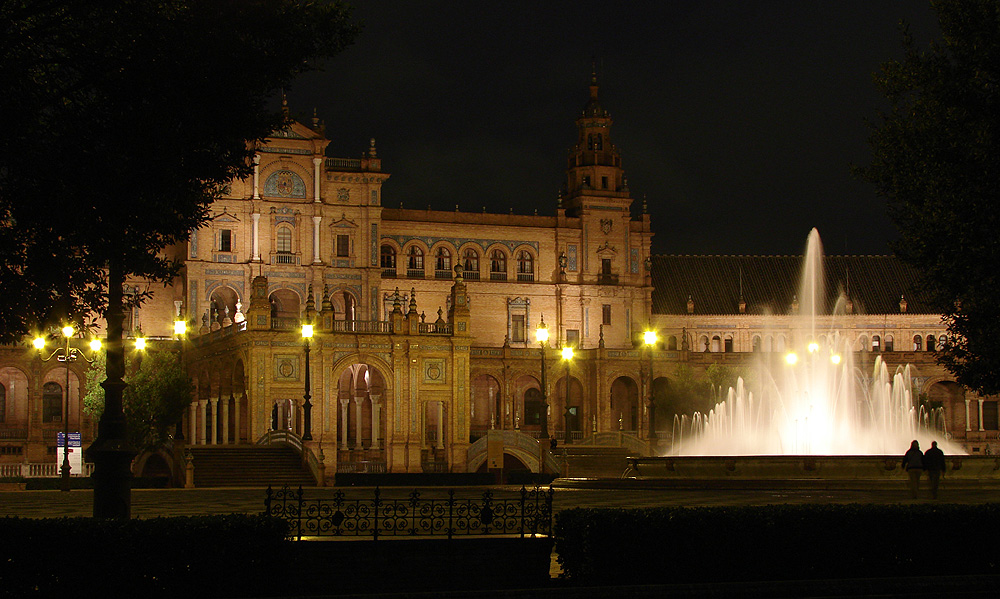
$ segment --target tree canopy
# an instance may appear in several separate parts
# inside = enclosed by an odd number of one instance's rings
[[[932,3],[939,19],[942,37],[925,48],[919,48],[904,27],[904,58],[884,63],[874,80],[890,103],[871,132],[872,162],[858,171],[887,200],[889,212],[902,234],[894,249],[898,256],[922,272],[921,289],[926,301],[942,313],[949,333],[938,351],[938,360],[954,374],[959,382],[980,393],[1000,393],[1000,226],[1000,10],[999,0],[938,0]]]
[[[5,308],[0,314],[0,340],[14,341],[44,321],[104,313],[108,265],[119,261],[124,274],[167,282],[177,271],[179,263],[161,251],[181,240],[208,218],[208,207],[228,181],[250,174],[255,144],[284,124],[275,96],[301,72],[312,69],[350,43],[358,31],[342,3],[319,0],[15,0],[0,2],[0,111],[6,118],[4,135],[0,138],[0,292]]]
[[[128,427],[129,445],[139,451],[155,448],[167,441],[173,426],[180,421],[184,411],[191,403],[194,391],[194,385],[184,369],[177,354],[162,350],[143,357],[136,367],[126,366],[127,375],[124,380],[129,384],[124,390],[123,405]],[[106,378],[104,354],[99,353],[87,374],[84,402],[84,411],[94,417],[100,417],[104,408],[104,390],[100,383]]]

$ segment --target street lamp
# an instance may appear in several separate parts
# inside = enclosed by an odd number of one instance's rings
[[[310,401],[311,397],[310,392],[310,364],[309,360],[310,352],[310,341],[313,336],[313,324],[302,324],[301,334],[303,339],[305,352],[305,375],[303,413],[303,418],[304,432],[302,439],[310,442],[313,438],[311,434],[311,413],[312,405]]]
[[[75,362],[80,355],[88,362],[93,362],[93,359],[88,357],[77,349],[70,347],[70,340],[76,332],[71,325],[66,325],[61,330],[64,340],[64,346],[56,349],[47,357],[40,357],[44,363],[55,357],[66,365],[65,388],[63,419],[64,424],[63,439],[64,444],[63,461],[60,469],[61,483],[60,487],[62,491],[70,491],[70,480],[71,468],[68,457],[69,447],[69,393],[70,373],[69,362]],[[45,339],[40,336],[33,339],[33,346],[41,352],[45,346]],[[95,338],[90,343],[91,350],[95,352],[101,348],[101,342]]]
[[[542,407],[541,430],[540,436],[544,439],[549,437],[548,426],[548,409],[546,391],[546,375],[545,352],[545,345],[549,335],[549,332],[542,315],[538,328],[536,330],[536,338],[540,344],[541,366],[541,387]]]
[[[564,415],[564,443],[569,444],[571,440],[570,427],[570,409],[569,404],[570,382],[570,363],[574,355],[572,346],[564,346],[561,351],[562,357],[566,364],[565,388]]]
[[[653,349],[658,339],[654,330],[646,330],[643,335],[644,344],[647,346],[649,363],[648,382],[649,410],[649,439],[654,441],[658,438],[655,426],[655,420],[656,408],[653,395],[653,374],[652,367]]]

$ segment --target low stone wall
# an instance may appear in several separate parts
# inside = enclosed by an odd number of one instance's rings
[[[625,477],[640,480],[712,480],[716,479],[731,480],[849,480],[894,481],[903,477],[901,456],[693,456],[629,458]],[[983,482],[1000,484],[1000,457],[984,456],[948,456],[945,477],[950,480]]]

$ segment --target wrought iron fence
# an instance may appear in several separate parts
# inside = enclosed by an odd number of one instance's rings
[[[512,499],[495,499],[491,490],[484,491],[479,498],[456,498],[454,489],[448,490],[448,498],[423,498],[416,489],[405,499],[383,499],[379,487],[375,488],[373,497],[366,499],[347,499],[343,491],[335,491],[332,501],[304,498],[302,487],[294,490],[286,486],[275,492],[269,485],[265,500],[265,514],[285,519],[290,525],[289,537],[300,541],[303,536],[370,536],[374,541],[383,536],[445,536],[449,539],[458,536],[516,534],[521,537],[551,535],[553,491],[521,488],[518,498]]]

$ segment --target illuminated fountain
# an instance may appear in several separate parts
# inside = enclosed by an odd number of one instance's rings
[[[901,455],[915,438],[926,448],[935,439],[947,454],[963,454],[963,450],[945,439],[942,410],[927,412],[921,407],[915,407],[910,366],[895,368],[892,373],[878,356],[871,372],[864,372],[855,365],[850,341],[833,330],[831,325],[842,311],[842,299],[831,315],[825,315],[821,242],[815,228],[809,235],[799,294],[801,310],[793,319],[794,340],[783,355],[758,363],[759,383],[753,393],[742,379],[709,413],[675,418],[670,455],[702,456],[835,455]]]

